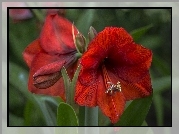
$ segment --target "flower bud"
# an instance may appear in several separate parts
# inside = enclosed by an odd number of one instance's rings
[[[91,26],[89,29],[88,35],[89,39],[89,43],[92,39],[93,41],[93,38],[97,35],[97,31]]]
[[[56,72],[54,73],[48,74],[36,76],[37,77],[33,77],[33,82],[34,80],[33,84],[36,88],[43,89],[45,89],[52,86],[58,81],[61,76],[61,73],[60,72]]]
[[[84,53],[85,51],[86,44],[86,40],[84,36],[80,33],[78,33],[75,37],[75,42],[76,46],[80,53]]]

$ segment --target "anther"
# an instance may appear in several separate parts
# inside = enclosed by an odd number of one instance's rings
[[[109,88],[107,89],[105,93],[109,93],[110,91],[110,95],[111,95],[117,91],[120,91],[121,93],[121,85],[119,81],[118,81],[116,85],[111,82],[107,82],[108,85],[109,83]]]

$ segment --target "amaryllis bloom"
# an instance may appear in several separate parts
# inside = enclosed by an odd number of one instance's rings
[[[109,117],[112,123],[116,123],[118,121],[124,110],[126,101],[144,97],[148,96],[152,93],[151,78],[150,80],[149,68],[151,64],[152,58],[152,51],[140,45],[135,43],[132,38],[123,28],[111,27],[107,27],[101,32],[91,41],[87,50],[84,54],[81,59],[81,70],[77,82],[75,96],[75,100],[79,105],[92,107],[97,106],[101,109],[104,114]]]
[[[74,42],[74,37],[77,33],[78,32],[75,26],[73,26],[71,22],[70,22],[66,19],[61,17],[56,14],[49,14],[46,19],[39,38],[34,41],[30,44],[27,47],[23,53],[24,60],[25,60],[30,69],[29,79],[28,84],[28,88],[31,92],[39,94],[45,94],[55,96],[60,96],[64,99],[65,99],[64,92],[64,86],[60,70],[61,70],[63,66],[69,70],[67,71],[73,71],[68,74],[72,77],[74,71],[74,64],[73,64],[76,60],[77,59],[76,52],[77,54],[76,48]]]

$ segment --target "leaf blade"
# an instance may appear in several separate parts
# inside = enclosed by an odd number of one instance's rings
[[[61,102],[58,107],[57,114],[57,125],[60,126],[78,126],[78,120],[75,112],[73,108],[69,105],[65,103]]]
[[[146,117],[147,114],[151,105],[152,99],[152,95],[150,96],[145,98],[139,99],[134,100],[128,107],[124,112],[122,116],[121,117],[119,122],[114,125],[117,126],[141,126]]]

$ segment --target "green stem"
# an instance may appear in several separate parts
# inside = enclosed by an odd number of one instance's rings
[[[79,52],[75,54],[78,60],[80,57],[81,59],[82,53]]]
[[[84,126],[85,124],[85,107],[84,106],[80,106],[79,109],[79,126]],[[83,132],[83,134],[84,134],[84,133]]]
[[[32,9],[33,12],[38,20],[43,23],[44,21],[45,16],[42,14],[43,13],[38,10],[40,9]]]
[[[89,107],[85,107],[85,126],[98,126],[98,107],[91,108]]]
[[[66,70],[64,66],[61,70],[61,72],[64,82],[65,89],[66,99],[66,103],[69,104],[70,104],[71,100],[71,95],[70,88],[71,82]]]

